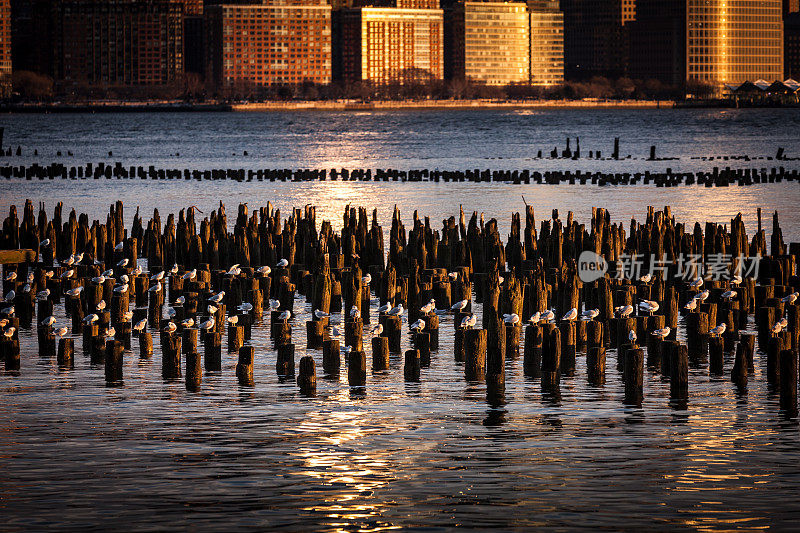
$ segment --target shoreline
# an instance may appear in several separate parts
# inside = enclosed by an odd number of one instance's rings
[[[677,107],[677,103],[670,100],[659,101],[649,100],[582,100],[578,101],[560,100],[503,101],[491,100],[437,100],[375,101],[363,102],[351,100],[340,100],[336,101],[275,101],[251,103],[208,103],[196,104],[181,102],[102,102],[71,104],[10,104],[0,105],[0,113],[115,113],[138,112],[243,112],[296,111],[348,111],[450,109],[458,110],[471,109],[671,109]]]

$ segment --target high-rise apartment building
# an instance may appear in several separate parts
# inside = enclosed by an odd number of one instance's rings
[[[637,5],[636,0],[561,0],[560,5],[564,15],[564,52],[565,74],[568,79],[582,79],[594,76],[619,77],[626,73],[628,65],[629,35],[629,23],[636,19]]]
[[[82,83],[108,85],[155,85],[172,83],[181,80],[183,75],[183,0],[59,0],[55,2],[52,22],[53,36],[53,77],[68,83]]]
[[[559,10],[557,1],[529,1],[528,5],[530,24],[530,83],[534,85],[555,85],[564,82],[564,64],[563,60],[564,48],[564,28],[563,13]]]
[[[783,77],[783,47],[782,0],[653,0],[639,0],[637,6],[637,22],[633,25],[631,74],[638,78],[655,78],[671,84],[680,85],[686,82],[706,83],[719,88],[726,83],[734,84],[756,79],[777,80]]]
[[[265,86],[270,85],[299,84],[306,82],[325,84],[330,83],[332,74],[331,57],[331,6],[324,0],[292,0],[287,2],[272,2],[268,4],[234,5],[224,4],[205,7],[206,43],[206,76],[217,89],[232,87],[242,82]]]
[[[529,48],[531,44],[529,34],[529,18],[525,3],[511,2],[461,2],[447,8],[445,20],[445,36],[447,53],[445,63],[445,76],[449,79],[465,79],[489,85],[504,85],[512,83],[528,83],[530,69]]]
[[[378,84],[418,82],[443,79],[443,13],[435,0],[398,0],[383,3],[397,7],[358,7],[341,10],[336,17],[336,37],[339,44],[336,56],[337,71],[336,77],[348,82],[367,81]],[[410,5],[421,7],[400,7]]]
[[[787,15],[784,20],[784,64],[785,78],[791,78],[796,80],[800,80],[800,12],[795,12]]]
[[[10,0],[0,0],[0,96],[4,97],[10,95],[12,64],[12,43],[11,20],[11,9]]]

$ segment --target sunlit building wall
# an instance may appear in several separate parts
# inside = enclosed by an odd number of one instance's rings
[[[559,12],[557,2],[528,2],[530,22],[530,83],[534,85],[543,85],[547,86],[562,83],[564,79],[563,48],[563,13]]]
[[[338,60],[341,64],[339,75],[345,82],[367,81],[377,84],[420,82],[443,79],[443,11],[437,8],[415,9],[385,7],[363,7],[344,10],[337,15],[337,23],[340,27],[337,32],[337,39],[341,48]]]
[[[205,7],[207,56],[206,74],[217,88],[232,87],[243,82],[265,86],[310,82],[326,84],[331,82],[331,6],[322,0],[285,5],[215,5]]]
[[[528,14],[525,3],[507,2],[462,2],[454,5],[447,10],[446,25],[447,42],[446,75],[449,79],[465,79],[492,85],[504,85],[512,83],[528,83],[530,68],[529,50],[530,46]]]

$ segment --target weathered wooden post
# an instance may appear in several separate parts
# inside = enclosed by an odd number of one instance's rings
[[[316,369],[314,360],[312,356],[306,355],[300,359],[299,366],[299,373],[297,379],[298,386],[302,395],[310,397],[316,395]]]

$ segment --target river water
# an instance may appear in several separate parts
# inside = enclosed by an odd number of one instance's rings
[[[441,345],[418,383],[404,383],[401,355],[393,356],[389,372],[369,373],[364,395],[349,390],[346,377],[321,377],[321,351],[305,350],[305,322],[311,309],[301,297],[294,329],[297,356],[314,355],[318,369],[318,397],[301,398],[293,381],[278,380],[267,324],[253,328],[255,387],[239,387],[234,374],[236,355],[224,357],[222,373],[204,375],[201,391],[187,392],[182,382],[163,382],[159,349],[150,361],[126,352],[123,387],[106,388],[102,368],[90,365],[76,339],[75,370],[65,372],[37,354],[35,332],[22,331],[23,356],[20,375],[0,374],[0,530],[41,529],[230,529],[351,531],[481,529],[685,529],[717,531],[792,528],[800,517],[797,421],[781,414],[760,351],[746,392],[739,392],[728,380],[733,360],[725,359],[725,378],[710,377],[707,364],[690,369],[690,398],[686,407],[669,404],[669,384],[646,369],[642,408],[625,407],[614,349],[609,351],[605,386],[588,385],[584,357],[578,357],[576,376],[563,378],[558,394],[543,391],[539,381],[523,377],[521,358],[508,360],[505,402],[487,403],[484,384],[465,382],[463,366],[453,360],[452,318],[441,320]],[[109,162],[177,168],[477,168],[633,171],[648,169],[704,170],[715,166],[771,167],[775,161],[705,161],[696,158],[726,155],[770,158],[782,146],[791,157],[799,154],[797,110],[448,111],[358,113],[5,115],[5,145],[22,146],[23,156],[6,158],[8,164]],[[105,180],[32,182],[0,181],[0,212],[29,198],[51,209],[56,201],[103,220],[111,202],[123,199],[129,221],[138,205],[148,217],[156,207],[163,215],[194,204],[207,214],[222,200],[231,212],[243,200],[254,208],[270,201],[283,209],[313,203],[338,229],[345,204],[375,207],[386,230],[395,204],[409,222],[414,209],[434,222],[458,213],[459,205],[497,217],[506,232],[513,212],[533,204],[540,220],[556,208],[587,223],[592,206],[608,208],[616,221],[644,216],[647,205],[670,205],[679,221],[726,221],[742,211],[749,235],[755,230],[757,208],[779,211],[785,240],[800,241],[797,182],[724,188],[591,187],[488,184],[151,182]],[[536,160],[535,151],[562,147],[567,137],[581,136],[581,149],[609,152],[616,136],[630,161]],[[653,143],[669,161],[643,161]],[[55,316],[65,323],[62,305]]]

